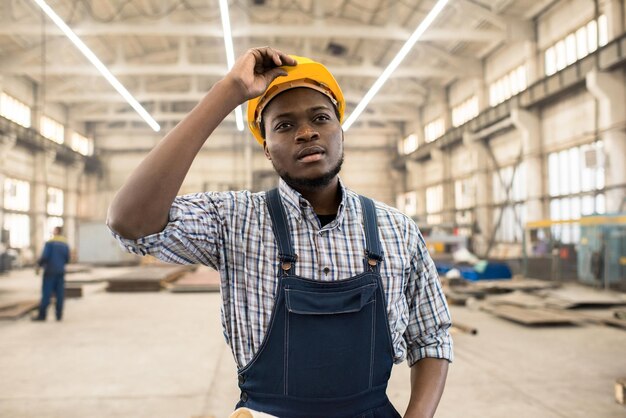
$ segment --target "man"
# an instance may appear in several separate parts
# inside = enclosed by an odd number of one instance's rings
[[[152,254],[168,262],[208,264],[221,272],[222,319],[224,334],[237,363],[241,393],[239,405],[281,417],[297,418],[400,417],[384,393],[393,363],[407,358],[411,366],[411,398],[405,417],[432,417],[442,393],[452,352],[449,312],[432,262],[416,225],[397,210],[357,195],[343,186],[338,176],[343,160],[343,132],[340,125],[346,105],[339,86],[324,66],[304,58],[290,56],[269,47],[251,49],[240,57],[228,75],[213,86],[202,101],[150,152],[119,191],[109,209],[108,224],[125,248],[138,254]],[[248,125],[280,177],[279,188],[267,193],[234,192],[206,193],[175,197],[194,158],[213,130],[235,107],[248,100]]]
[[[65,266],[69,261],[70,256],[69,247],[65,239],[62,235],[62,227],[55,227],[53,231],[53,236],[45,245],[36,270],[39,275],[39,268],[43,266],[44,270],[42,288],[42,297],[37,317],[32,318],[35,321],[46,321],[47,309],[53,294],[55,295],[56,303],[56,320],[61,322],[63,314],[64,294],[64,284]]]

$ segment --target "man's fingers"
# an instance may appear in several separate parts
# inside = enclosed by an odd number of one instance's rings
[[[281,58],[282,64],[283,65],[293,66],[297,65],[297,61],[295,59],[290,56],[279,51],[278,52]]]
[[[264,76],[268,85],[277,78],[281,76],[285,76],[288,75],[286,71],[280,68],[274,68],[274,69],[267,71]]]
[[[265,66],[270,67],[273,65],[272,64],[278,67],[280,66],[287,65],[292,66],[297,64],[296,60],[279,50],[266,46],[267,47],[254,48],[253,52],[257,59],[257,63],[261,63]]]
[[[279,53],[274,53],[272,56],[273,61],[276,66],[282,66],[283,64],[281,60]]]

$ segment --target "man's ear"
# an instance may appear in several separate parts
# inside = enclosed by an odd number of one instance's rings
[[[269,152],[269,150],[267,146],[267,143],[264,139],[263,144],[264,153],[267,159],[271,161],[271,156]]]

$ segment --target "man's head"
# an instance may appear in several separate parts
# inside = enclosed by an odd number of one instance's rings
[[[341,126],[345,105],[343,94],[332,74],[323,65],[306,58],[293,56],[298,64],[294,66],[284,66],[287,76],[279,77],[272,82],[260,97],[250,100],[248,104],[248,114],[249,126],[256,140],[263,145],[265,154],[281,177],[290,185],[310,188],[327,185],[339,172],[343,159],[343,133]]]
[[[305,88],[296,88],[284,92],[272,99],[263,112],[265,140],[263,144],[266,157],[270,160],[280,177],[293,187],[315,188],[328,185],[340,171],[343,160],[343,133],[335,107],[329,98],[316,90]]]
[[[63,232],[63,228],[60,226],[58,226],[53,229],[53,234],[56,235],[61,235]]]

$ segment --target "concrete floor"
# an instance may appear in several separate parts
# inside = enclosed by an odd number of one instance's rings
[[[103,285],[86,285],[83,298],[67,300],[64,322],[33,323],[26,319],[0,322],[0,417],[148,417],[155,418],[211,416],[227,418],[238,396],[234,363],[222,336],[219,318],[219,295],[206,293],[190,294],[151,293],[135,294],[111,294],[103,291]],[[436,417],[445,418],[531,417],[535,418],[578,417],[626,417],[626,408],[614,401],[613,384],[616,378],[626,375],[626,331],[602,326],[527,328],[471,309],[452,307],[454,320],[479,328],[479,335],[455,334],[455,363],[451,366],[447,386]],[[27,270],[0,277],[0,302],[39,297],[39,279]],[[404,364],[395,367],[388,392],[395,406],[403,412],[409,397],[409,368]]]

